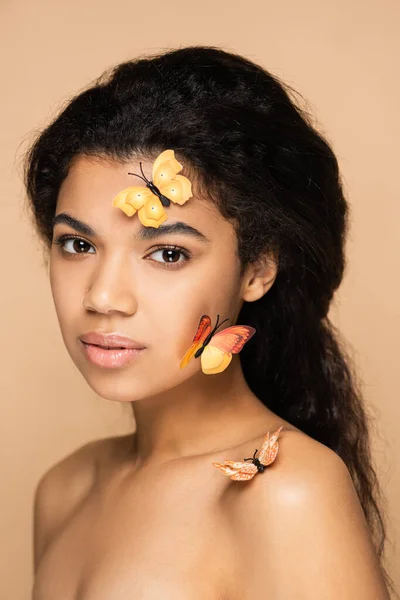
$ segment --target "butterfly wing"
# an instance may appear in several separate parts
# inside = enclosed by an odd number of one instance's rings
[[[275,459],[277,455],[279,446],[277,440],[282,429],[282,425],[270,437],[269,432],[268,432],[265,438],[261,449],[258,458],[263,465],[266,466],[272,463]]]
[[[257,467],[253,463],[249,462],[233,461],[225,459],[223,463],[215,462],[211,464],[220,470],[231,479],[235,481],[243,481],[248,480],[253,478],[258,471]]]
[[[205,348],[201,356],[201,363],[202,369],[205,374],[216,374],[224,371],[230,363],[232,359],[232,354],[224,351],[212,345],[212,340]]]
[[[256,331],[255,328],[244,325],[237,325],[226,328],[215,334],[210,341],[210,346],[216,347],[227,353],[238,354],[246,342],[253,336]]]
[[[237,354],[248,340],[254,334],[256,330],[250,326],[240,325],[236,325],[225,329],[213,336],[201,356],[202,371],[206,374],[216,374],[224,371],[230,363],[232,359],[232,354]]]
[[[128,216],[132,216],[149,200],[154,197],[158,199],[150,190],[142,186],[131,186],[124,189],[117,194],[113,199],[112,206],[121,208]]]
[[[176,175],[172,180],[164,184],[159,187],[161,193],[174,203],[176,204],[183,205],[192,195],[192,188],[191,183],[189,179],[181,175]]]
[[[174,180],[177,175],[174,166],[169,162],[164,162],[158,166],[153,175],[153,182],[160,190],[166,186]]]
[[[184,368],[190,361],[193,357],[197,351],[202,345],[202,342],[196,342],[198,343],[193,343],[187,351],[184,356],[180,363],[180,368]]]
[[[180,364],[180,369],[187,365],[198,349],[202,346],[203,342],[211,331],[211,320],[209,316],[204,314],[200,318],[197,330],[193,339],[193,342],[183,358]]]
[[[161,193],[174,203],[181,205],[185,203],[192,195],[191,183],[189,179],[179,174],[183,167],[175,158],[173,150],[166,150],[159,155],[155,161],[153,166],[152,177],[154,183]]]
[[[175,177],[175,175],[181,171],[183,167],[175,157],[173,150],[167,149],[159,154],[153,164],[152,173],[152,179],[156,186],[158,187],[163,184]],[[161,177],[161,173],[165,170],[168,175]]]
[[[150,191],[150,195],[146,199],[143,206],[139,208],[138,215],[141,222],[144,226],[149,226],[157,228],[167,219],[167,215],[159,198]]]
[[[211,331],[211,318],[207,315],[203,314],[200,319],[196,333],[193,339],[193,341],[205,340],[205,339],[209,334]]]

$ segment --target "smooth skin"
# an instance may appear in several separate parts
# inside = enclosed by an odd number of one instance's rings
[[[265,407],[248,388],[237,355],[223,374],[204,375],[197,358],[180,370],[179,363],[191,343],[201,315],[228,317],[233,325],[244,301],[253,302],[269,291],[277,275],[274,257],[266,257],[249,267],[240,279],[234,226],[197,193],[183,206],[168,206],[166,226],[180,221],[196,229],[205,237],[158,231],[158,239],[136,239],[144,228],[136,216],[130,217],[110,204],[116,193],[134,183],[127,172],[139,172],[139,160],[130,161],[128,166],[105,159],[81,156],[75,161],[60,190],[55,214],[67,213],[90,226],[96,234],[84,235],[63,222],[54,227],[54,240],[65,234],[77,235],[83,242],[66,241],[63,247],[53,244],[50,255],[50,282],[63,340],[71,358],[93,390],[105,399],[131,404],[136,424],[135,434],[98,440],[86,444],[49,469],[37,485],[34,508],[34,600],[256,600],[273,596],[274,600],[389,599],[362,510],[346,466],[333,451],[299,431]],[[93,329],[123,332],[147,346],[136,361],[121,369],[102,369],[87,361],[78,336]],[[266,433],[282,426],[276,461],[248,482],[234,482],[212,466],[212,461],[241,460],[260,448]],[[143,161],[143,170],[150,178],[152,162]],[[174,260],[168,264],[167,245],[180,247],[168,255]],[[191,254],[189,259],[180,253],[180,248]]]

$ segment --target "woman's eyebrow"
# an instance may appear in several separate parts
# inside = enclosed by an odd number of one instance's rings
[[[152,240],[167,234],[178,233],[185,234],[203,242],[211,242],[205,235],[195,228],[183,222],[179,221],[177,222],[161,225],[157,228],[149,227],[144,227],[132,238],[137,241],[148,240]],[[95,231],[89,225],[67,213],[63,212],[55,216],[52,220],[53,229],[57,223],[65,223],[78,232],[93,237],[97,235]]]
[[[136,240],[152,240],[158,237],[171,233],[181,233],[193,237],[202,242],[211,242],[205,235],[195,228],[183,222],[179,221],[177,222],[161,225],[157,228],[149,227],[145,227],[133,238]]]
[[[76,231],[85,235],[94,236],[98,235],[91,227],[80,220],[67,213],[63,212],[55,216],[52,220],[52,225],[53,229],[58,224],[64,223],[76,230]]]

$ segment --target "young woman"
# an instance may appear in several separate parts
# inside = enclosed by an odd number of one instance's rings
[[[277,79],[247,59],[215,48],[189,47],[121,64],[69,102],[56,119],[37,137],[26,158],[26,185],[35,224],[48,252],[50,282],[61,331],[68,353],[92,389],[107,400],[131,403],[137,429],[133,434],[94,441],[77,450],[52,467],[39,481],[35,499],[34,548],[36,578],[33,593],[34,600],[181,600],[337,599],[386,600],[391,582],[381,562],[386,529],[378,502],[380,490],[371,460],[368,419],[345,352],[328,317],[329,306],[343,276],[348,206],[344,199],[335,155]]]

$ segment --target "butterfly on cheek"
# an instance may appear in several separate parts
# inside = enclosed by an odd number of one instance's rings
[[[206,374],[215,374],[223,372],[230,363],[232,359],[232,355],[240,352],[244,345],[254,334],[256,330],[253,327],[244,325],[237,325],[229,327],[217,333],[216,331],[227,319],[219,323],[219,315],[217,315],[217,321],[215,326],[212,330],[211,323],[211,318],[207,315],[202,315],[192,344],[181,361],[180,368],[185,367],[193,357],[196,358],[201,357],[201,363],[202,371]]]
[[[213,461],[212,465],[221,471],[233,481],[244,481],[252,479],[258,473],[264,471],[267,466],[274,462],[278,453],[278,438],[283,426],[281,426],[270,436],[269,431],[264,439],[260,453],[258,458],[255,457],[257,450],[256,448],[252,458],[244,458],[244,462],[225,459],[222,463]],[[245,462],[251,460],[251,463]]]
[[[119,208],[130,218],[137,212],[142,225],[157,228],[168,218],[164,208],[170,206],[171,202],[182,205],[192,196],[192,189],[190,179],[178,174],[183,167],[175,158],[173,150],[168,149],[162,152],[155,160],[152,170],[152,181],[148,180],[142,171],[142,163],[140,162],[141,175],[133,173],[128,174],[138,177],[144,181],[147,186],[133,186],[123,189],[113,198],[112,205]]]

